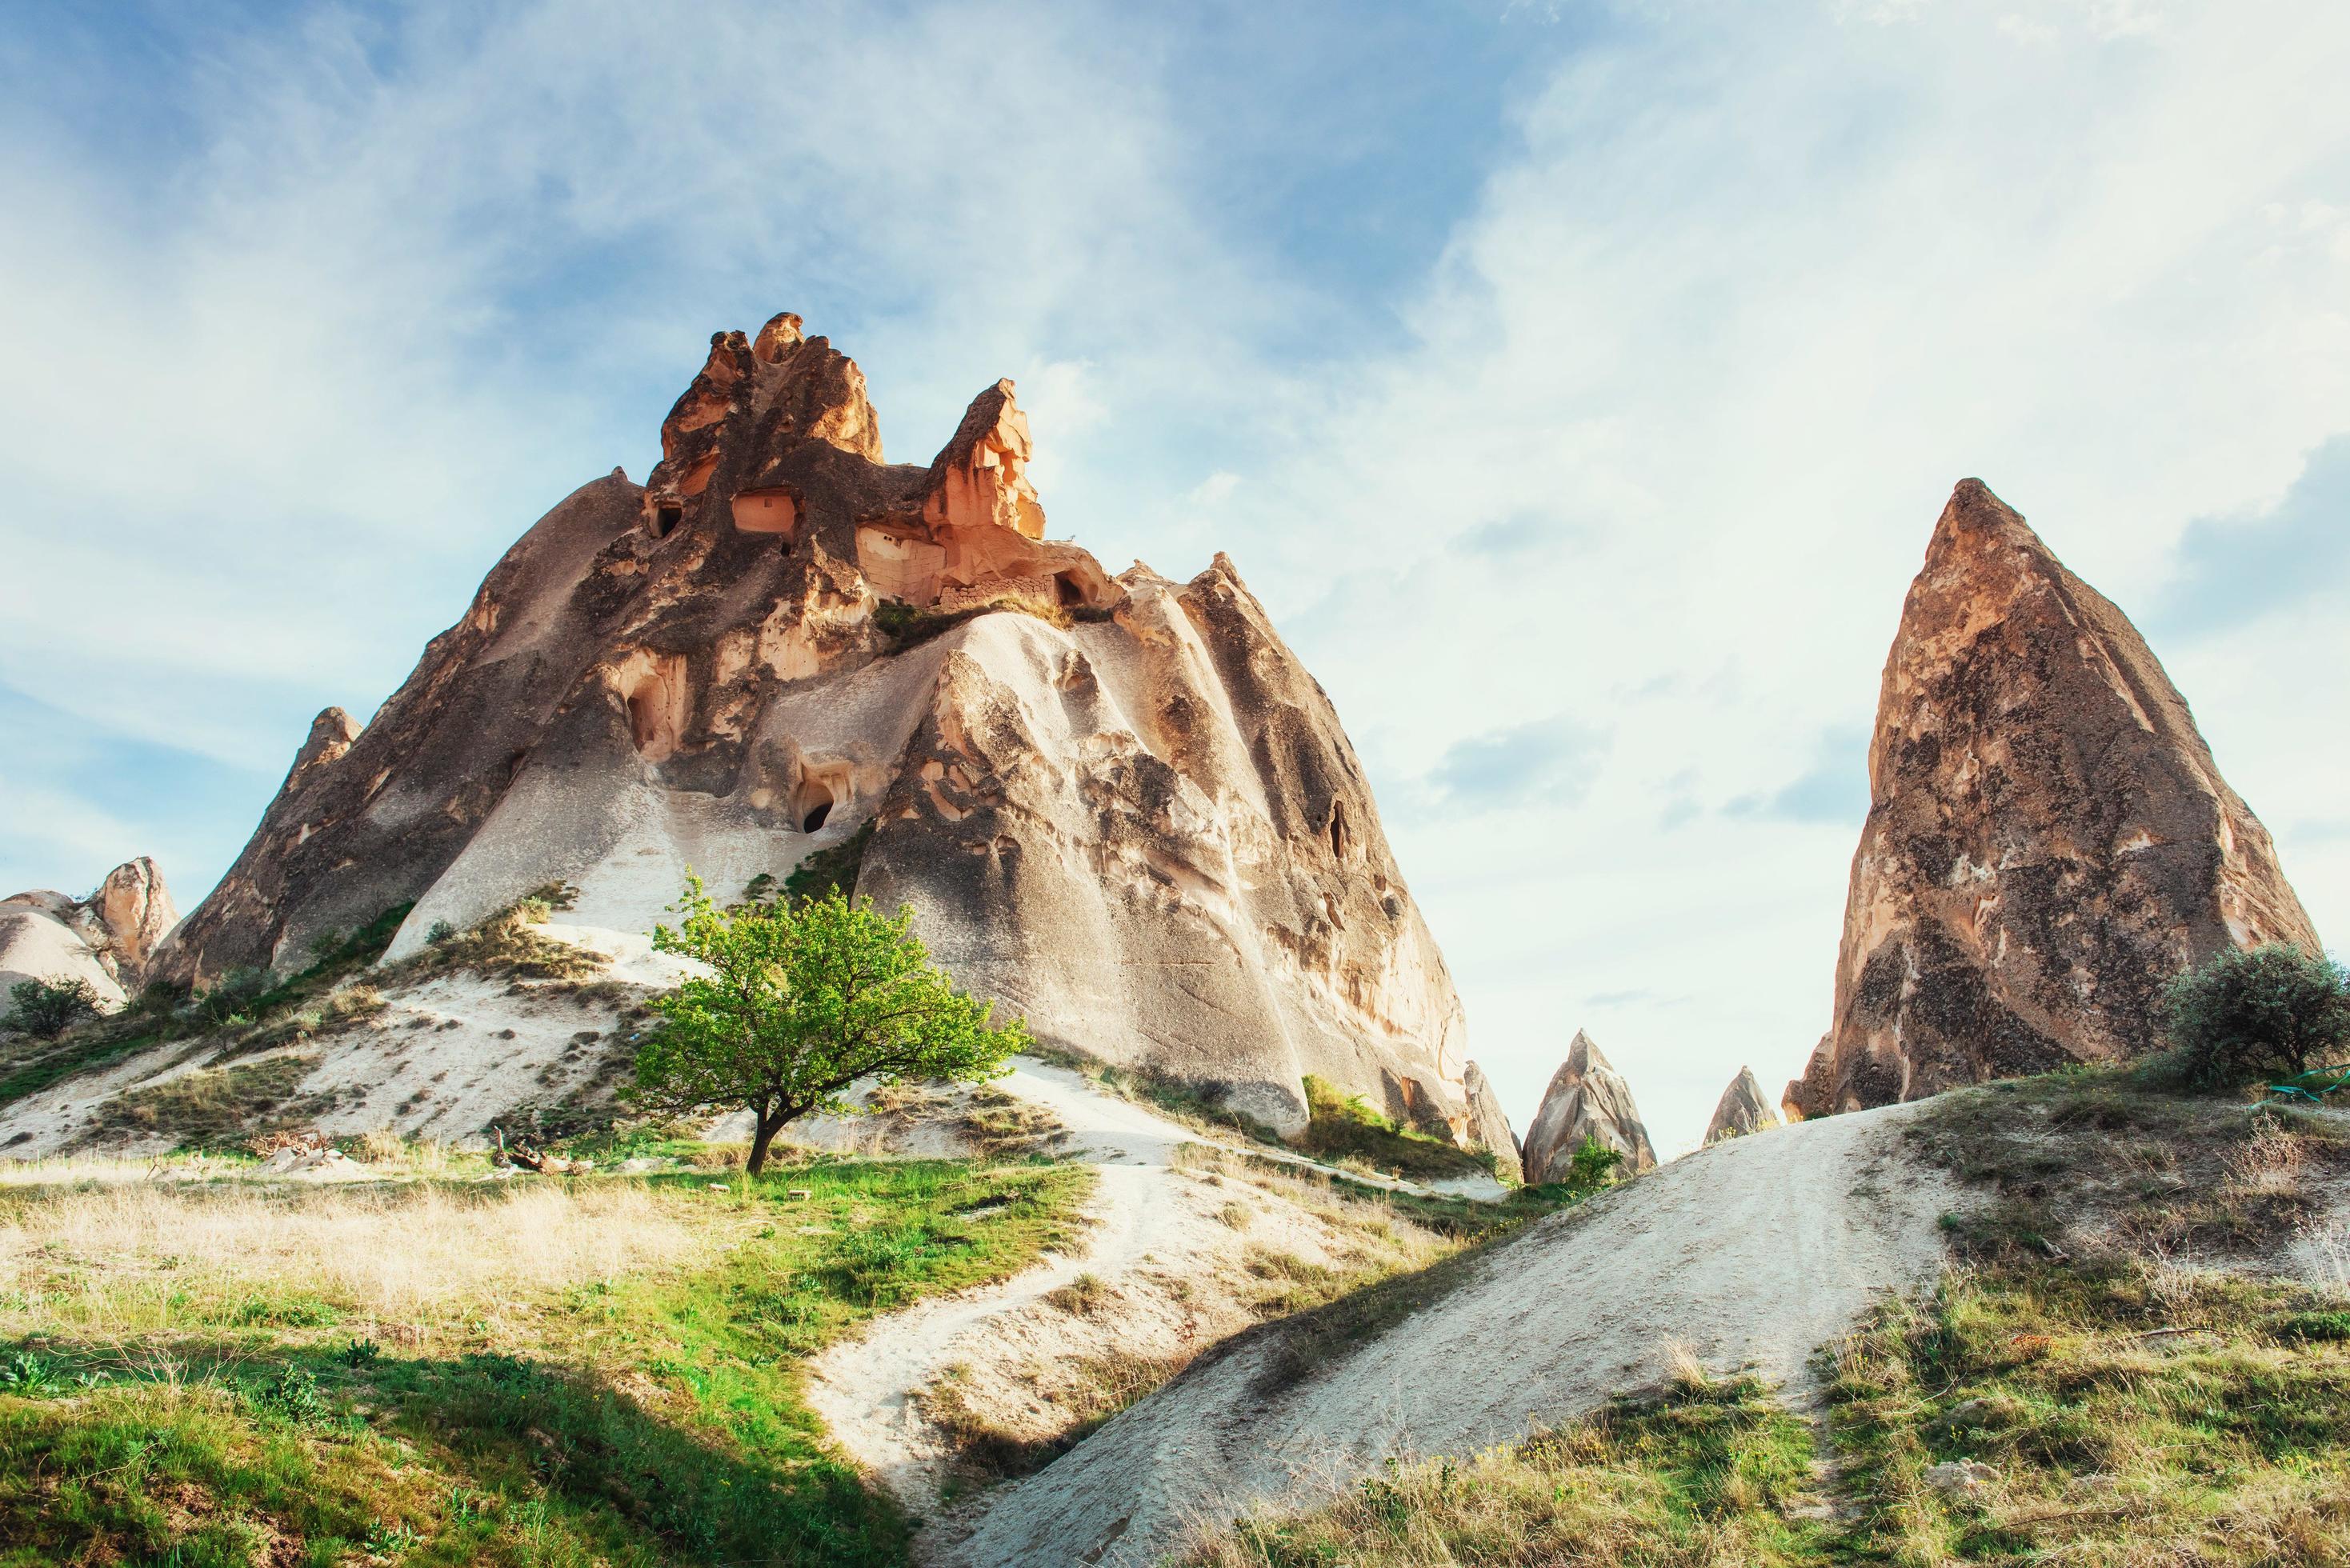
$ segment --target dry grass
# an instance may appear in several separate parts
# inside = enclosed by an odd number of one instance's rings
[[[0,1306],[38,1300],[45,1325],[108,1336],[167,1329],[213,1307],[234,1308],[257,1293],[315,1296],[342,1314],[403,1323],[447,1322],[518,1293],[553,1291],[581,1281],[668,1269],[706,1256],[713,1243],[708,1228],[695,1229],[679,1199],[614,1181],[568,1190],[544,1185],[470,1191],[437,1186],[272,1188],[255,1183],[190,1188],[115,1184],[15,1205],[0,1222]],[[0,1324],[15,1316],[31,1323],[28,1308],[0,1312]]]

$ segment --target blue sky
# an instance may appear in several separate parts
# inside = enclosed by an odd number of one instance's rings
[[[14,6],[0,25],[1,332],[0,884],[85,889],[120,858],[152,852],[189,904],[234,855],[319,706],[372,710],[521,528],[577,483],[619,464],[638,478],[710,332],[795,308],[865,367],[892,458],[926,460],[974,390],[1009,373],[1032,413],[1052,531],[1182,576],[1227,549],[1333,696],[1374,774],[1388,833],[1462,986],[1473,1046],[1523,1121],[1576,1026],[1587,1026],[1632,1079],[1664,1147],[1688,1142],[1742,1063],[1776,1087],[1824,1028],[1878,669],[1936,511],[1957,478],[1980,473],[2147,630],[2325,932],[2350,929],[2350,732],[2339,687],[2350,609],[2350,12],[2317,0],[1825,0],[1255,6],[742,5]]]

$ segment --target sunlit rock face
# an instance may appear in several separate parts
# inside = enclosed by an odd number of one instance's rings
[[[1624,1156],[1619,1170],[1627,1175],[1655,1168],[1655,1150],[1636,1106],[1630,1087],[1585,1032],[1578,1031],[1561,1066],[1556,1070],[1523,1141],[1523,1179],[1530,1183],[1558,1181],[1569,1176],[1573,1158],[1589,1137]]]
[[[1709,1123],[1702,1143],[1708,1146],[1730,1137],[1746,1136],[1780,1125],[1780,1116],[1769,1101],[1752,1069],[1743,1067],[1725,1089]]]
[[[8,989],[22,981],[86,981],[103,1004],[116,1004],[140,989],[153,954],[179,919],[172,898],[155,862],[144,856],[116,867],[88,897],[77,899],[51,890],[31,890],[0,900],[0,1013],[5,1013]]]
[[[1792,1115],[1809,1116],[1919,1097],[1960,1084],[2139,1055],[2158,1047],[2157,998],[2169,977],[2228,947],[2285,940],[2318,951],[2318,936],[2279,867],[2270,835],[2221,777],[2185,702],[2126,617],[2059,563],[2021,516],[1973,479],[1950,496],[1909,594],[1884,674],[1870,762],[1872,806],[1853,866],[1830,1030],[1783,1102]]]
[[[617,472],[578,489],[520,539],[363,732],[335,710],[321,717],[243,857],[163,952],[163,970],[181,981],[298,958],[312,938],[415,901],[389,956],[414,953],[436,921],[463,927],[547,881],[575,884],[580,925],[645,930],[692,871],[725,898],[871,826],[859,887],[886,907],[911,903],[934,953],[975,989],[1025,1014],[1044,1042],[1182,1077],[1280,1127],[1303,1125],[1302,1075],[1317,1073],[1403,1117],[1473,1140],[1461,1009],[1447,969],[1390,857],[1362,770],[1331,706],[1223,556],[1186,583],[1136,566],[1113,577],[1079,545],[1051,540],[1028,469],[1034,441],[1009,380],[984,389],[929,466],[889,464],[857,365],[783,314],[752,336],[723,332],[662,428],[662,460],[641,488]]]

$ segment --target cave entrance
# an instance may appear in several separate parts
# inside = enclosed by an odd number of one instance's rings
[[[800,524],[800,508],[796,496],[788,489],[774,486],[743,491],[733,497],[732,506],[733,522],[739,532],[783,535],[785,549],[796,544]]]
[[[1342,805],[1334,799],[1327,829],[1330,846],[1334,857],[1342,860],[1347,856],[1349,835]]]
[[[1055,574],[1053,580],[1056,603],[1063,607],[1076,607],[1084,606],[1087,601],[1085,591],[1070,573]]]
[[[681,523],[682,512],[681,504],[670,503],[658,505],[654,511],[653,530],[656,538],[665,538]]]
[[[827,781],[811,778],[803,781],[797,809],[803,833],[815,834],[825,825],[837,802],[834,791]]]

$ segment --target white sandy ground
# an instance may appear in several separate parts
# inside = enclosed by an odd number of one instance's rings
[[[1080,1253],[1051,1255],[1014,1279],[877,1319],[861,1337],[831,1347],[812,1365],[807,1397],[843,1449],[919,1514],[934,1506],[951,1473],[953,1444],[923,1415],[920,1392],[948,1377],[1004,1428],[1041,1437],[1066,1428],[1067,1414],[1051,1407],[1086,1361],[1180,1362],[1255,1321],[1239,1298],[1247,1282],[1242,1262],[1253,1250],[1284,1253],[1323,1267],[1344,1264],[1349,1238],[1293,1195],[1183,1165],[1176,1151],[1187,1144],[1231,1149],[1376,1189],[1430,1190],[1417,1184],[1337,1171],[1300,1156],[1216,1139],[1097,1088],[1077,1073],[1024,1058],[993,1087],[1046,1110],[1066,1133],[1055,1154],[1096,1165],[1098,1182]],[[1045,1299],[1083,1275],[1091,1275],[1105,1299],[1092,1313],[1072,1314]],[[1218,1215],[1236,1203],[1248,1212],[1242,1227]],[[1469,1183],[1482,1196],[1499,1197],[1502,1188]]]
[[[1588,1412],[1615,1394],[1658,1383],[1669,1347],[1682,1346],[1717,1371],[1746,1366],[1803,1396],[1812,1352],[1850,1329],[1875,1297],[1927,1284],[1943,1262],[1939,1217],[1961,1204],[1954,1186],[1898,1153],[1898,1126],[1916,1107],[1894,1107],[1810,1122],[1721,1144],[1677,1161],[1575,1210],[1545,1219],[1473,1262],[1451,1295],[1285,1386],[1269,1373],[1269,1335],[1238,1343],[1124,1413],[1038,1474],[988,1494],[966,1539],[935,1545],[931,1561],[970,1568],[1139,1568],[1182,1547],[1190,1533],[1263,1502],[1308,1501],[1373,1469],[1388,1456],[1470,1452]]]

